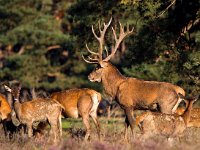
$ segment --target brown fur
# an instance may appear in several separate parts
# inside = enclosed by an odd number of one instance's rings
[[[191,117],[190,118],[191,114],[192,106],[195,100],[191,100],[185,112],[180,116],[176,114],[170,114],[172,115],[156,112],[152,112],[148,111],[141,114],[136,120],[136,125],[138,125],[143,132],[145,138],[156,135],[163,135],[169,137],[173,137],[180,136],[189,124]]]
[[[105,40],[104,38],[106,31],[111,24],[112,18],[106,25],[104,22],[103,29],[99,27],[99,34],[97,35],[94,30],[94,28],[92,25],[92,31],[95,37],[99,43],[99,47],[98,52],[93,51],[89,49],[86,44],[86,47],[89,53],[95,57],[88,56],[88,59],[82,58],[88,63],[95,63],[99,64],[99,68],[97,68],[88,76],[89,80],[93,82],[97,81],[98,82],[102,82],[105,92],[108,95],[113,99],[116,99],[120,106],[124,109],[126,117],[125,122],[126,122],[125,131],[125,137],[127,140],[127,127],[130,125],[133,134],[134,122],[132,112],[133,110],[138,108],[147,109],[152,109],[152,106],[159,106],[161,112],[168,114],[174,113],[182,99],[179,95],[185,96],[185,93],[183,89],[179,87],[169,83],[163,82],[149,81],[145,81],[134,78],[128,78],[121,75],[117,68],[108,62],[114,55],[119,47],[120,43],[122,42],[125,37],[133,33],[134,27],[130,31],[129,27],[124,28],[124,26],[120,23],[119,35],[116,34],[116,30],[112,27],[114,43],[112,46],[111,54],[108,54],[108,51],[106,49],[106,54],[107,54],[106,58],[103,58],[103,53]]]
[[[187,127],[200,127],[200,108],[193,108],[191,111],[191,115],[190,120]],[[186,108],[185,107],[181,107],[176,110],[176,114],[181,115],[183,114]],[[187,105],[186,106],[187,108]]]
[[[148,81],[141,80],[134,78],[128,78],[121,75],[117,68],[108,62],[102,62],[101,66],[103,67],[96,70],[89,74],[89,80],[93,82],[96,81],[102,81],[103,86],[106,93],[107,94],[114,99],[118,100],[117,101],[124,110],[126,115],[126,118],[127,128],[130,124],[133,132],[134,125],[133,116],[132,117],[131,111],[137,108],[141,109],[139,108],[149,109],[155,104],[159,105],[160,110],[162,113],[171,114],[173,113],[173,108],[180,103],[180,100],[182,100],[179,96],[179,94],[181,94],[185,97],[185,93],[183,89],[179,87],[169,83],[164,82]],[[128,138],[126,137],[127,133],[125,133],[125,138]]]
[[[6,137],[8,134],[8,130],[10,129],[7,129],[7,121],[10,121],[11,119],[11,108],[7,100],[4,95],[0,94],[0,118],[3,125],[3,127],[5,135]]]
[[[2,120],[10,118],[11,108],[9,104],[4,95],[0,94],[0,119]]]
[[[89,116],[91,116],[97,128],[99,139],[100,137],[100,126],[97,117],[97,107],[101,100],[101,94],[91,89],[84,88],[82,89],[72,89],[64,91],[53,93],[50,97],[55,100],[59,102],[65,109],[62,114],[66,117],[73,118],[77,118],[80,116],[82,117],[83,121],[84,124],[86,128],[86,132],[85,139],[88,139],[90,136],[90,131],[91,133],[89,121]],[[94,103],[96,100],[96,105],[94,105]]]
[[[33,136],[33,127],[34,123],[39,122],[48,121],[51,127],[50,134],[54,135],[53,136],[54,142],[58,141],[62,134],[61,114],[62,106],[57,102],[53,100],[49,99],[38,98],[31,101],[27,101],[23,103],[20,103],[18,97],[19,99],[19,93],[20,89],[16,91],[14,90],[12,90],[7,87],[5,88],[11,93],[15,100],[14,105],[14,110],[18,119],[20,123],[26,125],[28,130],[28,136],[31,137]]]

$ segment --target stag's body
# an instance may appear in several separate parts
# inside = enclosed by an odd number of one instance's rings
[[[16,114],[18,121],[19,119],[20,124],[23,124],[27,126],[28,132],[28,136],[31,137],[33,136],[33,127],[34,123],[43,122],[48,121],[51,127],[50,134],[54,134],[53,135],[54,142],[58,141],[62,134],[62,130],[61,117],[62,106],[57,102],[51,99],[45,99],[41,98],[33,99],[33,100],[22,103],[19,102],[19,95],[20,89],[19,89],[16,91],[11,90],[9,87],[6,87],[7,90],[12,93],[13,96],[15,101],[14,102],[14,111]]]
[[[97,119],[97,109],[99,104],[101,100],[101,94],[91,89],[84,88],[82,89],[72,89],[64,91],[58,92],[53,93],[50,97],[55,100],[59,102],[65,109],[63,112],[64,117],[69,118],[77,118],[80,116],[82,117],[84,125],[86,126],[86,134],[85,139],[88,139],[91,131],[89,121],[89,116],[91,116],[97,128],[98,132],[98,136],[100,137],[100,127],[99,123]]]
[[[181,88],[172,84],[163,82],[149,81],[145,81],[134,78],[128,78],[120,74],[117,68],[110,63],[108,61],[113,57],[117,50],[120,44],[125,37],[133,32],[133,29],[130,31],[128,26],[124,32],[124,27],[120,24],[120,32],[118,37],[116,31],[112,28],[113,33],[115,42],[115,44],[109,55],[107,49],[106,50],[107,57],[103,59],[102,57],[104,45],[104,37],[107,30],[110,24],[112,19],[111,18],[108,24],[104,23],[104,27],[102,31],[99,23],[99,30],[100,35],[97,36],[92,25],[92,31],[95,37],[99,42],[99,48],[98,53],[90,50],[86,45],[88,52],[89,52],[96,57],[88,57],[88,61],[83,57],[84,60],[88,63],[96,63],[100,66],[94,70],[88,77],[90,81],[95,82],[102,82],[105,92],[108,95],[114,99],[116,99],[122,109],[124,109],[126,116],[125,123],[126,121],[125,135],[125,139],[127,139],[127,127],[130,125],[133,134],[134,122],[132,114],[132,111],[137,108],[148,109],[154,107],[158,105],[162,113],[170,114],[174,113],[182,99],[179,95],[185,96],[185,91]]]
[[[134,78],[128,78],[121,75],[117,68],[108,62],[104,62],[104,67],[101,71],[101,75],[99,76],[97,71],[93,72],[89,75],[89,80],[92,81],[102,81],[103,86],[105,91],[107,94],[118,102],[122,109],[124,109],[126,115],[126,119],[125,138],[127,138],[127,128],[130,124],[133,131],[134,125],[133,117],[131,113],[134,109],[149,109],[155,104],[159,105],[160,110],[162,113],[171,114],[175,111],[178,105],[181,101],[182,100],[179,96],[179,94],[185,96],[185,93],[183,89],[179,87],[169,83],[164,82],[148,81],[141,80]],[[176,92],[178,91],[179,93]]]
[[[179,98],[177,91],[179,90],[179,93],[185,96],[185,93],[183,89],[179,87],[169,83],[164,82],[148,81],[141,80],[139,79],[122,76],[116,67],[115,67],[109,63],[106,64],[106,68],[103,69],[101,73],[101,78],[104,89],[107,94],[114,99],[115,98],[122,108],[137,108],[135,107],[143,108],[147,108],[148,110],[148,107],[153,105],[154,104],[158,104],[162,112],[167,114],[171,114],[173,109],[177,102]],[[92,81],[97,81],[98,76],[96,72],[92,72],[89,76],[89,80]]]
[[[148,111],[141,114],[136,120],[136,124],[139,126],[143,133],[144,138],[146,138],[157,135],[163,135],[167,137],[173,137],[180,136],[187,127],[189,123],[191,118],[191,114],[192,106],[195,100],[191,100],[189,103],[189,105],[183,114],[179,116],[180,115],[174,114],[167,114],[156,112],[152,112]]]

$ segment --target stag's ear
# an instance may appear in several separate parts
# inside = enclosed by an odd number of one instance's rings
[[[99,63],[102,68],[104,68],[108,66],[108,63],[104,61],[102,61],[100,62]]]
[[[12,92],[12,89],[9,87],[5,85],[4,86],[4,87],[8,92]]]

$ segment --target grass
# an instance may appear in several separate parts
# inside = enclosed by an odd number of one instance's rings
[[[92,149],[99,150],[119,150],[123,149],[132,150],[132,149],[137,150],[161,150],[159,149],[166,150],[174,150],[185,149],[183,150],[199,149],[200,145],[199,141],[200,141],[200,128],[190,128],[186,129],[182,137],[178,139],[174,139],[173,142],[167,141],[167,139],[162,137],[157,137],[149,139],[145,141],[141,140],[140,136],[141,136],[139,129],[135,127],[136,134],[134,138],[129,135],[130,139],[130,143],[123,143],[123,135],[124,127],[123,123],[125,118],[112,118],[108,120],[107,118],[100,118],[102,139],[100,140],[97,138],[96,129],[91,119],[92,131],[90,142],[84,140],[85,129],[82,123],[81,119],[62,119],[63,128],[63,132],[62,141],[58,145],[54,145],[48,142],[48,133],[44,136],[37,138],[32,138],[30,139],[25,136],[22,136],[18,134],[11,140],[2,136],[0,138],[0,149],[7,150],[41,150],[45,149],[56,150],[63,150],[67,149],[80,150],[94,150]],[[1,136],[4,133],[1,131]]]

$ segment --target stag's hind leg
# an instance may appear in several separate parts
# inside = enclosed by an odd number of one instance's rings
[[[159,99],[159,104],[160,110],[162,113],[169,114],[173,114],[177,108],[179,104],[182,100],[183,99],[180,99],[176,92],[172,90],[168,91],[162,94],[164,95]]]

